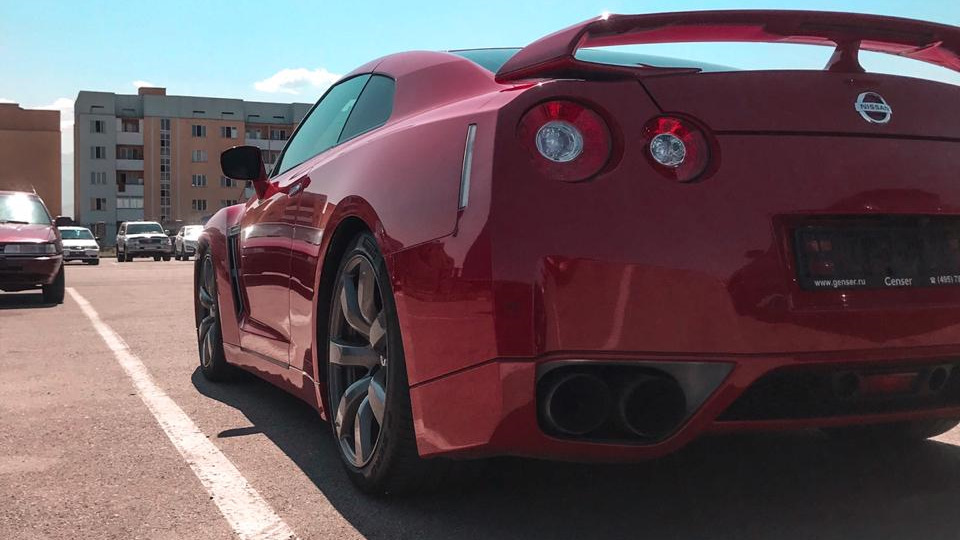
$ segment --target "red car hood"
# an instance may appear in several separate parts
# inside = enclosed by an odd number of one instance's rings
[[[18,224],[8,223],[0,225],[0,243],[19,242],[49,242],[57,240],[54,226],[45,224]]]

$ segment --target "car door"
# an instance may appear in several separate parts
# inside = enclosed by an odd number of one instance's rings
[[[302,194],[295,224],[292,246],[290,297],[291,321],[313,321],[313,300],[316,294],[315,285],[320,257],[320,243],[324,234],[321,225],[323,212],[327,207],[329,178],[324,173],[324,159],[316,160],[307,173],[312,180],[312,184]],[[338,145],[384,125],[392,112],[395,88],[395,81],[388,77],[374,74],[366,82],[337,139]],[[290,366],[312,374],[312,350],[313,330],[311,324],[301,324],[291,327],[291,343]]]
[[[242,278],[246,292],[248,308],[240,338],[242,347],[278,364],[288,365],[291,328],[289,296],[291,264],[291,249],[301,192],[311,183],[308,160],[336,144],[343,127],[369,75],[361,75],[342,81],[330,89],[305,118],[284,149],[275,167],[271,181],[276,188],[268,198],[253,200],[241,220],[240,249]]]

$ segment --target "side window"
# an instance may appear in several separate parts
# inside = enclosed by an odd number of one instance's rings
[[[348,140],[356,136],[385,124],[392,112],[395,87],[394,79],[379,75],[373,75],[364,88],[340,136],[339,142]]]
[[[289,141],[274,170],[274,175],[282,173],[337,144],[342,130],[366,82],[370,79],[370,75],[360,75],[339,83],[331,88],[303,121],[293,138]]]

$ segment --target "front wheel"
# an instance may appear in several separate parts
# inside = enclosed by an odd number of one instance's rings
[[[63,265],[62,264],[57,275],[51,284],[42,286],[42,291],[43,301],[48,304],[63,304],[65,293],[65,278]]]
[[[444,478],[443,470],[452,464],[446,460],[421,458],[417,452],[403,348],[393,297],[384,261],[371,234],[361,234],[352,242],[341,262],[331,299],[328,333],[328,367],[327,380],[331,423],[344,466],[353,483],[364,492],[379,494],[420,490],[431,487]]]
[[[226,360],[223,348],[221,324],[219,319],[218,296],[216,285],[215,269],[211,253],[206,253],[203,258],[200,275],[196,287],[198,310],[197,320],[199,321],[197,329],[198,345],[201,372],[207,380],[218,382],[228,378],[232,369]]]

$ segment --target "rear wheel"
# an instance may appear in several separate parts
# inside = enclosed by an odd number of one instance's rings
[[[175,248],[175,260],[179,261],[183,260],[183,259],[180,254],[180,252],[179,250]]]
[[[65,293],[65,280],[63,264],[62,264],[57,275],[51,284],[42,286],[43,302],[50,304],[63,304]]]
[[[200,274],[196,288],[198,303],[198,346],[201,372],[205,378],[211,381],[222,381],[228,378],[231,373],[231,366],[227,363],[223,349],[221,325],[219,320],[218,297],[216,282],[215,269],[211,255],[207,253],[203,258]]]
[[[124,262],[124,257],[119,245],[119,243],[116,248],[116,258],[118,263],[120,263]]]
[[[164,262],[169,262],[171,259],[170,255],[166,255],[162,257],[162,258]]]
[[[944,434],[960,425],[960,419],[926,419],[885,424],[854,426],[824,429],[827,434],[835,438],[868,442],[889,443],[904,443],[921,441]]]
[[[124,261],[127,262],[132,262],[133,260],[133,256],[129,254],[125,253],[124,256]]]
[[[154,257],[153,255],[153,260],[156,262],[160,261],[162,256],[156,255]]]
[[[327,379],[331,421],[339,452],[349,477],[364,492],[379,494],[420,490],[431,487],[444,478],[444,469],[452,464],[446,460],[420,458],[416,447],[405,362],[393,298],[384,262],[371,235],[363,233],[352,242],[340,264],[330,307],[328,342],[329,358]]]

